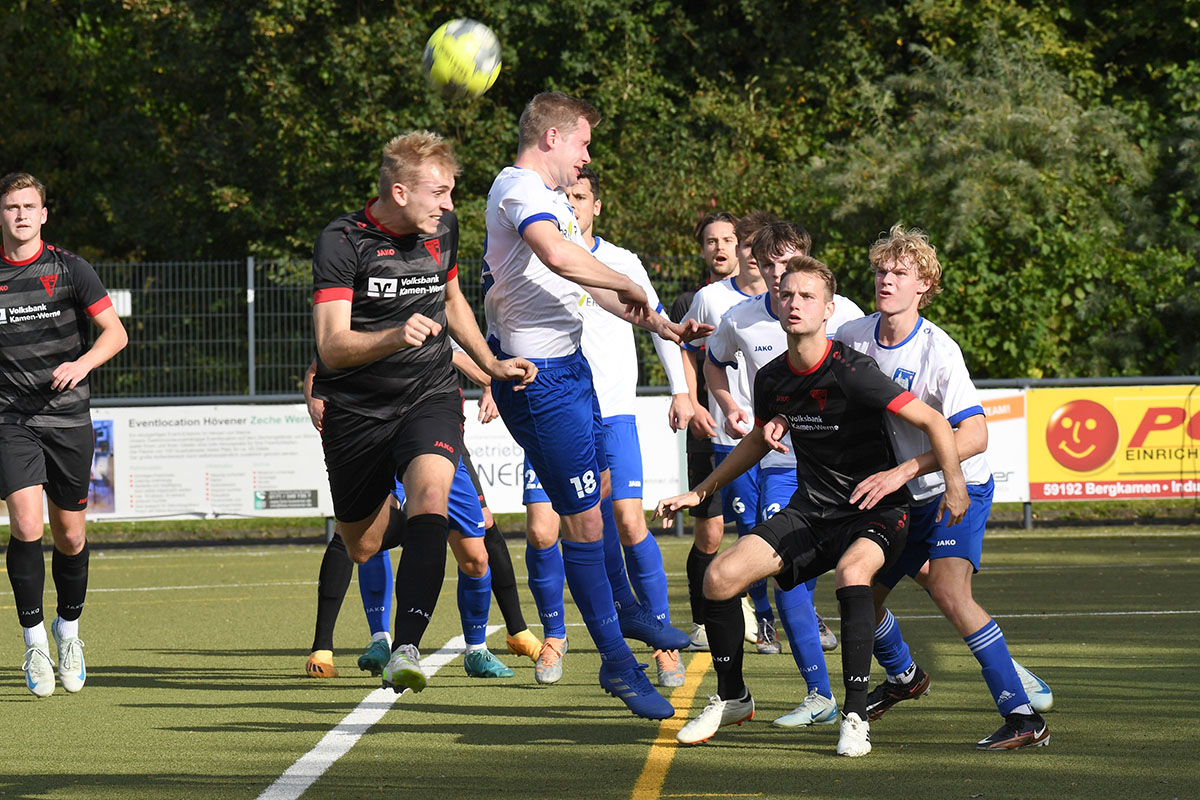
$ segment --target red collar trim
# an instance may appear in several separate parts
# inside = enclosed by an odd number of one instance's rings
[[[826,347],[822,356],[818,362],[810,368],[802,371],[796,369],[792,364],[790,358],[790,349],[784,358],[790,370],[797,376],[806,376],[811,374],[821,367],[828,357],[832,347],[832,340],[826,339]]]
[[[13,261],[0,254],[0,258],[2,258],[5,263],[11,266],[24,266],[32,263],[42,256],[46,246],[43,240],[39,245],[39,249],[35,255],[27,259],[19,261]]]
[[[369,222],[377,228],[387,234],[396,238],[403,238],[407,235],[395,232],[389,229],[377,220],[371,212],[371,207],[373,203],[379,199],[378,195],[369,199],[364,208],[364,212]]]

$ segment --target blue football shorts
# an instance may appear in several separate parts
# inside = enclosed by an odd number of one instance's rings
[[[739,537],[745,535],[758,523],[760,500],[760,468],[757,464],[722,488],[722,514],[726,522],[735,521]],[[719,466],[734,448],[729,446],[714,444],[714,466]]]
[[[448,499],[448,511],[449,527],[456,530],[465,537],[479,538],[485,535],[484,519],[478,491],[472,478],[470,464],[461,458],[452,482]],[[405,500],[404,487],[397,477],[392,493],[404,506]]]
[[[587,510],[599,503],[601,473],[608,465],[603,448],[597,445],[604,440],[598,401],[593,388],[591,369],[580,352],[568,356],[546,359],[529,359],[540,369],[537,378],[518,392],[513,381],[493,381],[492,393],[506,427],[525,453],[555,511],[561,515],[573,515]],[[510,358],[493,345],[498,358]]]
[[[915,576],[927,560],[951,557],[963,558],[969,561],[977,573],[981,562],[982,545],[994,493],[994,480],[990,478],[985,485],[968,485],[969,508],[962,521],[951,528],[936,519],[942,494],[910,510],[910,527],[906,547],[896,565],[877,580],[892,589],[906,575]]]

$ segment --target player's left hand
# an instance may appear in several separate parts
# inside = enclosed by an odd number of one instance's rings
[[[782,454],[787,454],[790,450],[783,442],[783,438],[789,431],[788,425],[781,415],[777,415],[767,422],[762,428],[764,440],[771,449]]]
[[[692,404],[688,395],[685,393],[672,395],[671,403],[668,412],[668,423],[673,432],[677,432],[686,428],[695,414]]]
[[[483,387],[483,389],[478,404],[479,409],[477,418],[480,423],[485,424],[490,422],[499,416],[498,408],[492,395],[490,385]]]
[[[700,503],[701,499],[696,491],[691,491],[684,494],[674,496],[659,501],[652,519],[663,519],[663,529],[673,526],[676,513],[682,509],[694,507]]]
[[[906,482],[904,475],[900,474],[898,467],[875,473],[864,480],[856,486],[850,497],[850,504],[857,504],[859,509],[866,510],[874,507],[883,498],[901,488]]]
[[[56,391],[63,391],[75,388],[81,380],[89,374],[90,370],[78,361],[61,363],[52,374],[51,388]]]
[[[970,506],[970,501],[964,483],[958,482],[952,484],[948,482],[944,493],[939,505],[938,513],[936,518],[938,522],[944,521],[947,527],[953,526],[961,522]]]
[[[533,363],[522,357],[516,357],[508,359],[495,361],[494,365],[488,371],[493,379],[504,381],[515,381],[514,390],[520,390],[533,381],[538,373],[538,369]]]

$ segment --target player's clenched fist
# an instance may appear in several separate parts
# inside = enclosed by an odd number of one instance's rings
[[[400,348],[419,347],[429,338],[438,335],[442,329],[442,325],[431,319],[419,313],[413,313],[399,329],[401,341]]]

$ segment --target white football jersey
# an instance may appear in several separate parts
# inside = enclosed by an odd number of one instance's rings
[[[865,316],[861,308],[851,300],[839,294],[834,293],[835,309],[826,325],[827,338],[833,339],[841,325],[852,320],[859,319]]]
[[[489,332],[499,338],[501,348],[506,354],[537,358],[550,358],[570,355],[579,348],[582,326],[579,314],[580,297],[584,290],[579,285],[556,274],[541,262],[521,236],[528,225],[544,220],[555,224],[563,238],[585,247],[577,220],[564,191],[548,188],[535,171],[509,166],[497,176],[488,194],[486,217],[487,236],[484,249],[485,309]]]
[[[585,290],[579,301],[583,325],[582,348],[593,374],[593,381],[603,418],[634,414],[638,371],[638,364],[632,324],[604,309]],[[635,281],[645,291],[651,307],[661,314],[662,305],[639,258],[630,251],[596,237],[592,253],[603,264]],[[654,335],[656,347],[662,342],[669,348],[658,350],[672,385],[672,394],[687,391],[682,371],[682,357],[678,346]]]
[[[941,329],[924,318],[920,318],[911,334],[899,345],[888,347],[879,344],[877,336],[880,315],[876,313],[840,327],[834,338],[874,358],[882,371],[921,400],[943,414],[953,427],[971,416],[984,413],[978,393],[971,380],[960,349],[954,340]],[[904,422],[894,415],[886,415],[891,440],[898,460],[903,461],[930,450],[930,441],[923,431]],[[914,501],[920,503],[944,492],[944,478],[941,470],[915,478],[907,484]],[[967,484],[983,485],[992,477],[985,455],[981,453],[963,462],[962,468]]]
[[[742,292],[737,285],[734,277],[701,287],[696,293],[684,320],[694,319],[703,324],[718,326],[725,313],[733,307],[753,296]],[[739,350],[735,356],[737,369],[726,368],[731,397],[741,408],[752,409],[750,384],[743,354]],[[717,434],[712,440],[714,444],[734,447],[741,440],[730,437],[723,429],[724,414],[710,391],[708,408],[716,424]],[[684,345],[685,349],[694,352],[706,346],[711,335],[696,339]]]

